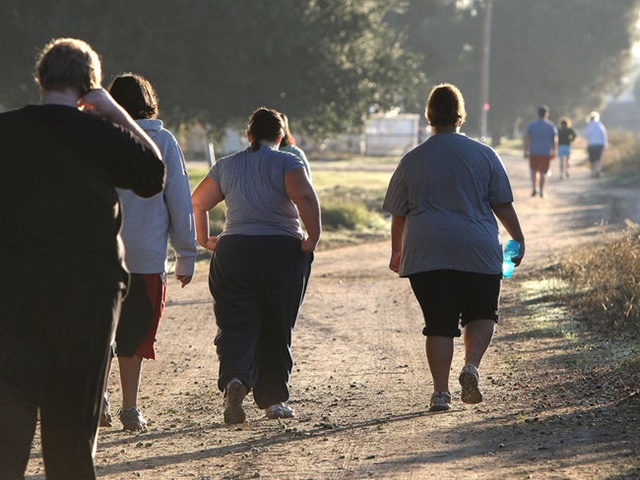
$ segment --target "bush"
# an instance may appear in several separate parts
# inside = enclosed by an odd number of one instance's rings
[[[362,202],[345,201],[343,202],[325,202],[321,204],[322,218],[323,229],[330,231],[345,229],[357,231],[384,229],[387,225],[383,217],[377,212],[369,210]]]

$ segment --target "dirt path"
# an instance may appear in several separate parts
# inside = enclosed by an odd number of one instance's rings
[[[528,238],[526,263],[504,285],[501,325],[481,369],[485,403],[470,407],[459,402],[460,387],[452,380],[453,411],[441,414],[427,412],[431,384],[426,364],[421,315],[407,282],[387,270],[388,244],[378,243],[318,253],[308,294],[294,336],[295,367],[292,382],[292,404],[299,417],[284,421],[268,421],[249,401],[247,425],[232,427],[222,424],[222,397],[215,387],[217,362],[212,341],[216,331],[206,281],[207,264],[200,264],[195,282],[183,291],[171,283],[168,305],[158,338],[156,362],[146,362],[140,403],[151,424],[147,432],[133,435],[114,428],[101,430],[97,461],[99,477],[106,480],[142,479],[350,479],[373,478],[398,479],[454,478],[459,479],[621,479],[640,478],[640,433],[638,400],[614,403],[602,374],[607,362],[582,339],[563,331],[566,314],[561,306],[548,304],[543,267],[572,245],[595,240],[602,218],[618,223],[628,216],[628,202],[611,201],[582,165],[574,168],[572,180],[562,182],[552,176],[548,199],[529,198],[528,168],[523,158],[504,156],[516,193],[517,206]],[[27,479],[43,479],[39,444],[36,444]],[[118,380],[112,371],[110,385],[113,406],[120,403]],[[452,376],[455,380],[463,358],[459,341]],[[585,366],[593,358],[601,361]]]

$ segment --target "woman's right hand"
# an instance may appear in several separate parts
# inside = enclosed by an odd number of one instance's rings
[[[389,264],[389,268],[396,273],[399,273],[400,268],[401,256],[401,251],[392,251],[390,260]]]
[[[211,251],[215,251],[218,241],[218,237],[216,236],[211,236],[207,238],[205,242],[199,242],[202,247],[206,249]]]

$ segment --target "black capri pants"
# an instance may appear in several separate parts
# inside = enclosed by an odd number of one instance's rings
[[[498,320],[498,307],[502,274],[493,275],[452,270],[436,270],[409,275],[411,286],[423,312],[425,323],[423,334],[427,336],[432,335],[436,336],[455,337],[461,336],[460,324],[463,327],[475,320]]]

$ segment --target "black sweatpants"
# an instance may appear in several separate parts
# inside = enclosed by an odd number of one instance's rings
[[[218,388],[223,391],[230,379],[237,378],[253,391],[254,400],[259,408],[263,409],[280,402],[286,402],[289,398],[288,384],[293,365],[291,350],[292,332],[306,290],[314,254],[302,252],[300,240],[290,236],[257,236],[231,235],[221,237],[211,261],[209,280],[210,289],[214,299],[214,310],[218,331],[215,341],[219,362]]]
[[[95,480],[93,458],[110,346],[113,339],[123,291],[115,290],[93,291],[85,285],[68,286],[68,290],[55,292],[32,289],[1,289],[0,294],[0,478],[8,480],[22,479],[27,465],[37,420],[37,412],[40,408],[42,448],[47,480]]]

